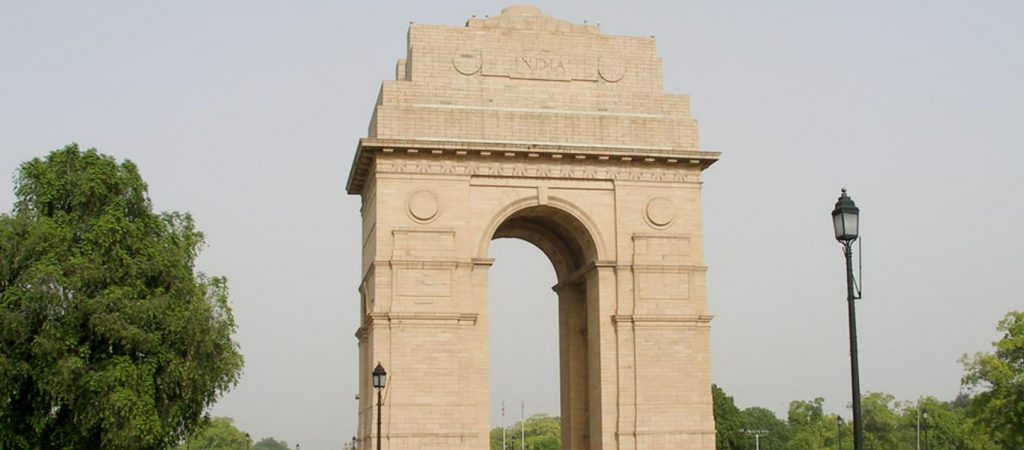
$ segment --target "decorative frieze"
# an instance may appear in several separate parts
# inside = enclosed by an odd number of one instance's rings
[[[685,183],[699,181],[699,171],[691,171],[684,168],[673,169],[650,167],[636,167],[632,165],[590,164],[583,163],[571,164],[564,164],[540,161],[517,161],[459,158],[448,157],[406,158],[379,158],[376,162],[376,173],[460,175],[471,176],[552,178],[575,179],[616,180]],[[665,215],[670,212],[660,203],[654,206],[653,214],[660,220],[665,220]],[[669,219],[661,225],[668,225]]]

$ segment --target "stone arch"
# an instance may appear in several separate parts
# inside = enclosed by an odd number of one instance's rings
[[[495,214],[484,230],[479,243],[477,253],[478,258],[488,259],[490,242],[497,238],[520,238],[536,246],[550,258],[560,283],[575,271],[581,269],[585,263],[610,259],[600,229],[589,213],[569,200],[554,196],[548,197],[546,204],[541,204],[536,196],[520,198],[511,202]],[[572,250],[576,250],[585,261],[564,261]],[[551,241],[552,236],[559,237],[562,242]]]
[[[553,288],[558,298],[559,362],[560,395],[563,448],[590,448],[590,436],[600,434],[600,430],[591,419],[591,389],[602,383],[591,369],[592,354],[596,352],[594,340],[587,338],[592,331],[597,335],[596,324],[590,317],[598,315],[590,310],[597,310],[601,287],[588,281],[588,277],[596,276],[597,263],[605,254],[598,228],[589,214],[567,199],[550,196],[544,204],[540,204],[535,196],[514,200],[497,213],[485,229],[480,250],[487,257],[491,240],[502,238],[515,238],[523,240],[539,248],[548,258],[555,270],[557,283]]]
[[[479,450],[488,447],[488,281],[490,240],[517,237],[537,246],[553,263],[558,281],[563,448],[585,450],[714,450],[715,436],[710,385],[710,314],[707,307],[701,205],[701,174],[720,154],[700,150],[688,96],[664,94],[661,65],[653,40],[605,35],[594,25],[565,22],[528,7],[516,7],[490,18],[470,18],[464,27],[410,25],[406,59],[398,60],[395,79],[383,82],[366,137],[359,142],[347,183],[348,193],[362,196],[362,321],[356,333],[360,353],[359,448],[380,442],[384,449]],[[398,382],[386,387],[384,408],[376,409],[369,374],[379,362]],[[379,432],[373,425],[379,414],[384,424]]]

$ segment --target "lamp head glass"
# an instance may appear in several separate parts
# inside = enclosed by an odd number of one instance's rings
[[[851,242],[857,239],[859,234],[859,211],[854,202],[847,194],[844,187],[841,195],[838,199],[832,212],[835,237],[839,242]]]

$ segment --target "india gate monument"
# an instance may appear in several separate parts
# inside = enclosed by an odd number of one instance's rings
[[[562,448],[576,450],[714,450],[715,426],[712,411],[709,338],[711,317],[707,306],[701,208],[701,174],[720,154],[701,150],[688,96],[664,93],[662,67],[653,37],[606,36],[597,25],[565,22],[529,6],[514,6],[488,18],[470,18],[463,26],[409,25],[407,54],[397,62],[394,79],[383,81],[366,137],[360,140],[347,182],[347,193],[361,196],[362,232],[361,324],[356,333],[359,351],[359,444],[391,450],[483,450],[489,447],[488,302],[489,243],[496,238],[518,238],[535,245],[550,259],[557,277]],[[387,369],[380,436],[377,432],[377,394],[370,377],[378,362]]]

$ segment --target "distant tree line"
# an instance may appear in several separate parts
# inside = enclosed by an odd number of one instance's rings
[[[979,421],[972,419],[970,396],[962,395],[952,401],[948,402],[929,397],[915,401],[899,402],[891,394],[872,392],[862,396],[862,419],[864,423],[865,448],[884,450],[916,450],[919,438],[922,449],[933,450],[946,449],[983,450],[1009,448],[997,445]],[[722,450],[742,450],[754,448],[754,437],[743,430],[758,430],[768,432],[760,437],[761,449],[819,450],[853,449],[853,432],[850,418],[824,413],[822,408],[823,398],[790,402],[785,420],[778,418],[772,411],[759,407],[752,407],[741,410],[735,406],[733,399],[717,386],[713,386],[714,406],[717,431],[717,449]]]
[[[504,429],[506,439],[505,443],[508,450],[518,450],[522,448],[521,436],[525,434],[525,448],[531,450],[559,450],[561,446],[561,439],[560,418],[542,414],[537,414],[528,418],[523,422],[518,422]],[[502,426],[491,429],[490,438],[490,450],[502,450],[503,430]]]
[[[178,450],[294,450],[284,441],[279,441],[269,436],[253,442],[249,434],[237,428],[234,424],[233,419],[226,417],[215,417],[208,420],[193,434],[175,449]]]
[[[923,450],[997,450],[1024,449],[1024,312],[1013,311],[1007,314],[997,327],[1003,338],[993,343],[994,352],[961,357],[965,372],[961,384],[961,394],[950,402],[928,397],[912,401],[898,401],[891,395],[880,392],[870,392],[862,397],[862,416],[866,449],[891,450],[916,450],[919,438]],[[785,420],[777,418],[773,412],[764,408],[752,407],[740,410],[722,388],[712,385],[718,450],[754,449],[754,437],[742,430],[762,430],[767,432],[760,440],[761,449],[814,450],[834,450],[853,447],[852,424],[848,417],[826,414],[822,410],[823,398],[790,402]]]

